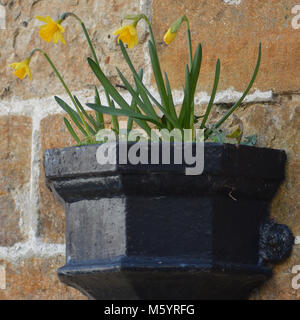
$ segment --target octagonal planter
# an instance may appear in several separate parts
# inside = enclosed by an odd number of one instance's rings
[[[286,156],[284,151],[279,150],[222,144],[205,143],[204,170],[201,175],[185,175],[186,164],[128,165],[100,165],[96,160],[97,145],[47,150],[44,155],[45,172],[47,184],[57,199],[66,206],[66,265],[57,270],[61,281],[79,290],[90,298],[97,299],[236,299],[247,298],[251,291],[269,278],[272,273],[270,264],[283,259],[289,255],[293,242],[293,236],[288,228],[269,220],[269,204],[283,179]]]

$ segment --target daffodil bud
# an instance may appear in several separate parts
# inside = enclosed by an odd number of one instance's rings
[[[179,29],[180,29],[182,23],[184,20],[187,24],[188,26],[188,21],[186,16],[184,15],[176,20],[171,26],[168,30],[164,37],[164,40],[166,44],[170,44],[175,38]]]

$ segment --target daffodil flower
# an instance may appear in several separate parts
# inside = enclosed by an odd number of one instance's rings
[[[10,64],[10,67],[14,69],[16,69],[15,70],[14,74],[19,78],[22,80],[23,79],[28,75],[29,79],[32,80],[32,77],[31,72],[29,66],[29,65],[31,58],[28,58],[24,60],[25,61]]]
[[[54,41],[53,42],[53,43],[57,43],[59,39],[63,44],[66,44],[65,40],[62,35],[65,31],[65,30],[61,25],[62,19],[57,20],[55,21],[49,16],[46,17],[36,16],[36,19],[46,23],[46,24],[39,27],[39,34],[42,39],[48,42]]]
[[[170,27],[164,37],[164,42],[168,45],[174,40],[177,34],[177,32],[172,32],[171,29]]]
[[[114,35],[118,35],[118,43],[120,40],[124,43],[128,44],[128,48],[132,48],[138,44],[137,32],[136,27],[136,22],[133,23],[125,26],[124,26],[118,29],[114,32]]]

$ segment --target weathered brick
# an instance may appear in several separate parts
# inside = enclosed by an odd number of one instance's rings
[[[0,150],[0,218],[1,222],[0,227],[0,246],[11,246],[17,242],[22,241],[25,237],[20,228],[19,219],[20,221],[20,213],[16,206],[15,197],[17,192],[25,187],[30,181],[31,159],[31,146],[32,124],[30,118],[22,116],[4,116],[0,118],[0,135],[1,137]]]
[[[71,90],[78,90],[89,88],[98,83],[89,66],[86,59],[91,53],[81,27],[75,19],[69,18],[62,24],[66,31],[64,35],[67,45],[47,43],[38,36],[38,25],[43,24],[36,20],[34,16],[50,16],[54,19],[65,12],[75,12],[85,23],[104,71],[116,83],[121,83],[117,79],[116,64],[124,73],[128,74],[120,48],[116,43],[116,38],[112,32],[120,27],[121,18],[130,13],[139,13],[140,7],[139,1],[130,0],[114,1],[85,0],[81,1],[68,0],[45,1],[28,0],[24,2],[20,1],[4,2],[7,13],[7,30],[0,30],[1,36],[0,42],[1,48],[0,73],[0,98],[13,96],[26,99],[60,94],[65,91],[44,57],[38,53],[30,62],[33,78],[32,82],[27,79],[22,81],[16,78],[12,71],[8,66],[10,63],[23,60],[34,48],[41,48],[46,51],[55,63]],[[138,68],[144,66],[144,52],[140,44],[136,50],[129,50]],[[139,25],[139,36],[141,44],[146,38],[146,33],[143,27]]]
[[[241,1],[241,5],[229,5],[220,0],[202,1],[187,0],[183,1],[166,0],[166,1],[153,0],[153,25],[162,66],[169,76],[171,84],[174,88],[181,89],[184,79],[185,65],[188,61],[188,51],[185,25],[181,28],[176,39],[167,47],[163,42],[163,37],[169,26],[179,17],[186,14],[190,21],[194,49],[199,41],[203,47],[203,58],[199,90],[210,92],[213,84],[216,60],[220,57],[221,63],[221,76],[219,84],[219,91],[233,86],[236,90],[243,91],[247,87],[256,63],[259,42],[262,42],[262,58],[261,67],[257,78],[254,87],[261,90],[288,91],[300,91],[300,66],[298,62],[299,58],[295,53],[300,51],[300,44],[298,40],[300,31],[292,28],[291,21],[294,16],[291,12],[292,7],[296,4],[294,0]]]
[[[63,122],[63,115],[50,115],[43,119],[40,126],[41,132],[41,170],[39,190],[40,204],[40,213],[39,224],[40,222],[39,230],[44,241],[49,242],[55,242],[64,243],[65,219],[65,211],[62,205],[55,201],[51,192],[45,185],[44,169],[43,164],[43,156],[44,150],[54,148],[60,148],[74,145],[75,144],[73,139],[67,130]]]
[[[61,283],[59,280],[56,272],[57,268],[64,264],[64,256],[58,256],[46,259],[38,258],[33,258],[21,259],[14,263],[2,260],[0,264],[6,267],[6,290],[0,290],[0,300],[80,300],[85,300],[86,297],[76,290]]]
[[[294,274],[288,273],[281,273],[280,275],[276,275],[273,279],[264,284],[261,288],[252,295],[251,300],[297,300],[297,290],[292,288],[292,279],[294,276]]]

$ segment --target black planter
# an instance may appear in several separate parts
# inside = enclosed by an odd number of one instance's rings
[[[66,265],[57,271],[61,281],[78,289],[89,297],[96,299],[236,299],[247,298],[252,289],[257,287],[271,276],[270,262],[282,260],[289,255],[293,242],[293,236],[287,227],[269,220],[269,204],[283,179],[286,156],[284,151],[263,148],[205,143],[205,165],[203,174],[191,176],[185,175],[185,165],[99,165],[96,160],[97,145],[46,150],[44,161],[47,184],[66,208]]]

